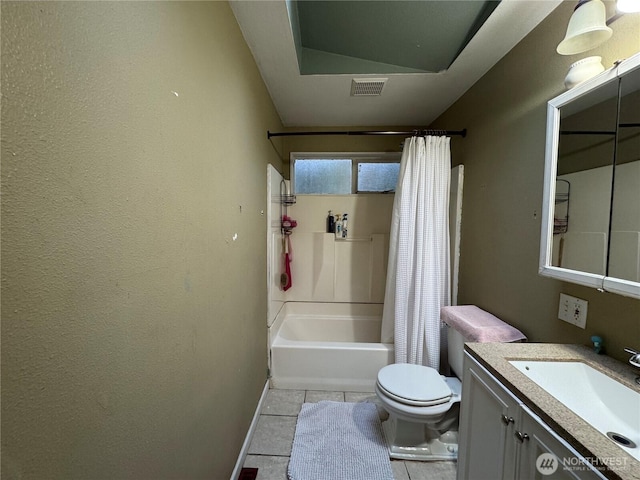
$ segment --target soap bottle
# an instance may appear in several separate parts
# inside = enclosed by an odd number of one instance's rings
[[[603,339],[599,336],[595,336],[595,335],[591,337],[591,340],[593,344],[594,350],[596,354],[603,354],[604,352]]]
[[[335,217],[335,238],[342,238],[342,223],[341,218],[339,213]]]
[[[331,210],[329,210],[327,220],[327,233],[335,233],[335,220],[333,215],[332,214]]]
[[[347,238],[347,213],[343,214],[342,225],[342,238]]]

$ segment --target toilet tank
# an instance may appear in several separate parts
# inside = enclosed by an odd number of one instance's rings
[[[447,325],[447,335],[448,355],[448,359],[450,367],[455,376],[461,379],[462,378],[463,370],[464,346],[465,340],[462,334],[457,330]]]
[[[500,343],[526,341],[526,336],[520,331],[489,313],[473,305],[464,305],[462,306],[446,306],[441,309],[441,318],[447,326],[448,359],[451,368],[457,377],[461,379],[463,372],[464,342],[496,342]]]

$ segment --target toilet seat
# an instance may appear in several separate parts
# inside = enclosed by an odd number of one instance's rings
[[[435,369],[425,366],[399,363],[385,366],[378,372],[377,385],[380,391],[386,396],[402,404],[420,407],[427,407],[441,405],[449,402],[452,395],[451,389],[440,374]]]

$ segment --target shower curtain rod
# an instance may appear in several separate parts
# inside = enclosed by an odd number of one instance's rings
[[[413,136],[433,134],[437,135],[460,136],[464,138],[467,132],[467,128],[457,131],[450,130],[424,129],[408,131],[318,131],[296,132],[273,132],[267,131],[267,138],[283,136],[307,136],[330,135],[396,135]]]

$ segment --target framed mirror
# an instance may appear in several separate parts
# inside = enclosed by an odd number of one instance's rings
[[[620,79],[620,96],[619,117],[613,185],[610,230],[610,250],[604,288],[615,291],[616,285],[611,283],[610,279],[618,279],[623,282],[630,282],[629,288],[640,282],[640,68],[635,68],[625,73]]]
[[[548,102],[545,173],[539,274],[546,276],[638,298],[640,292],[640,53]]]

